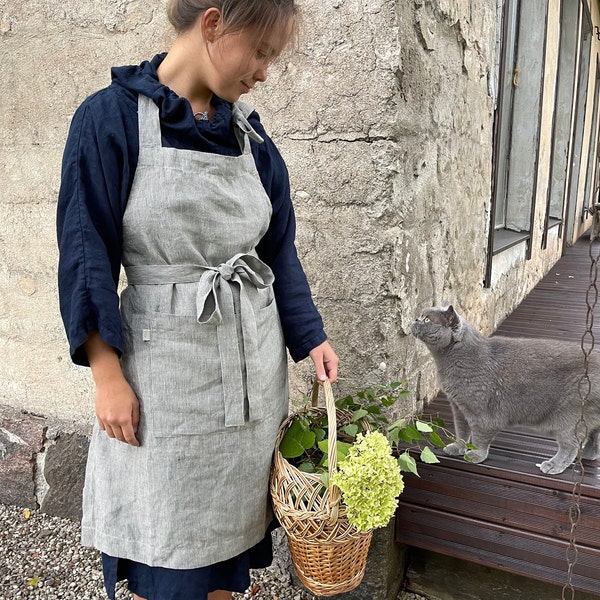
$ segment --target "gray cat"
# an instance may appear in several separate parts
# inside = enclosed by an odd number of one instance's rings
[[[499,337],[485,337],[455,312],[452,306],[427,308],[412,325],[411,330],[414,336],[424,342],[434,357],[442,390],[446,393],[453,412],[456,442],[449,444],[444,450],[447,454],[455,456],[466,454],[475,464],[487,459],[490,444],[498,432],[512,426],[524,426],[534,429],[537,433],[554,437],[558,444],[558,451],[554,456],[538,465],[543,473],[552,474],[562,473],[576,458],[579,445],[574,431],[581,416],[581,401],[577,387],[583,374],[584,359],[581,347],[575,343],[542,339]],[[594,460],[600,457],[600,361],[595,353],[590,353],[588,371],[591,382],[591,390],[586,402],[585,416],[588,434],[584,444],[583,458]],[[470,441],[477,450],[467,450],[466,445]]]

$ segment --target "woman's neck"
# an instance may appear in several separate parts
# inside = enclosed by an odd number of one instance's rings
[[[211,107],[210,103],[213,93],[204,82],[200,67],[202,63],[201,52],[197,45],[190,44],[186,35],[179,35],[165,58],[159,66],[157,72],[159,81],[168,87],[180,97],[187,99],[191,106],[194,113],[199,112],[210,111]],[[198,56],[197,60],[190,60],[190,56]]]

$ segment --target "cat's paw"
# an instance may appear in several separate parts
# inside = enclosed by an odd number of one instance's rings
[[[450,456],[463,456],[466,451],[466,445],[459,442],[454,442],[447,445],[442,449],[444,453]]]
[[[469,450],[466,454],[470,461],[474,463],[481,463],[486,459],[488,455],[488,451],[484,450]]]
[[[549,459],[539,464],[536,464],[540,469],[542,473],[547,474],[559,474],[563,472],[568,467],[570,463],[558,462],[553,459]]]

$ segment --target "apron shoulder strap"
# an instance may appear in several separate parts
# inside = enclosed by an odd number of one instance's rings
[[[256,132],[247,120],[248,116],[255,110],[253,106],[243,101],[237,100],[232,106],[232,114],[235,126],[234,131],[242,152],[245,153],[250,151],[249,137],[259,143],[263,143],[264,139]]]
[[[247,119],[250,115],[255,109],[255,107],[249,103],[246,102],[241,100],[239,100],[234,103],[239,109],[244,117]]]
[[[139,138],[140,148],[156,148],[162,146],[161,129],[160,122],[159,109],[152,99],[142,94],[138,94],[138,118]]]

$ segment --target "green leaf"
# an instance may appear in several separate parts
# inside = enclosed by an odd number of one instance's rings
[[[314,432],[307,430],[301,420],[295,420],[293,422],[281,441],[279,449],[283,457],[287,459],[296,458],[302,455],[305,451],[313,446],[315,442],[315,436]]]
[[[363,408],[361,408],[353,412],[353,416],[352,419],[353,421],[357,421],[363,418],[369,414],[368,411]]]
[[[421,461],[427,464],[433,464],[441,462],[429,447],[426,447],[421,450],[420,459]]]
[[[315,430],[314,428],[315,438],[317,442],[318,442],[322,440],[326,437],[326,433],[324,429],[320,428],[316,428]]]
[[[436,433],[435,431],[431,433],[429,437],[429,441],[436,446],[442,448],[446,445],[442,439],[437,432]]]
[[[348,443],[337,441],[336,444],[336,458],[338,464],[344,460],[345,460],[347,454],[352,445]],[[328,454],[328,440],[324,440],[320,442],[319,441],[318,446],[325,456],[329,455]],[[328,460],[323,461],[323,466],[328,466]]]
[[[394,422],[390,427],[391,428],[400,428],[404,427],[406,423],[406,421],[405,417]]]
[[[413,442],[413,438],[408,431],[404,428],[400,428],[395,430],[396,433],[398,438],[398,441],[403,441],[408,443],[412,443]]]
[[[400,440],[399,437],[399,430],[396,428],[392,429],[389,429],[388,433],[388,437],[392,445],[397,444],[398,444]]]
[[[410,424],[398,429],[398,434],[400,439],[408,443],[412,443],[416,440],[424,440],[423,436],[414,425]]]
[[[315,469],[314,465],[310,462],[303,462],[298,466],[298,470],[302,472],[309,473],[314,473]]]
[[[367,412],[370,414],[374,414],[378,415],[381,414],[381,410],[379,406],[375,405],[371,405],[367,407]]]
[[[389,386],[392,390],[396,390],[399,387],[403,387],[406,383],[406,381],[399,381],[401,382],[396,381],[390,383]]]
[[[418,476],[419,476],[417,469],[416,461],[414,459],[409,453],[410,452],[406,451],[398,457],[397,461],[400,469],[402,471],[410,472]]]
[[[336,401],[336,407],[341,409],[346,408],[352,404],[353,404],[353,400],[352,396],[347,396],[345,397],[340,399]]]
[[[353,444],[337,441],[336,446],[336,453],[338,464],[345,459],[349,451]]]
[[[329,476],[327,472],[323,473],[322,472],[319,476],[325,487],[326,488],[328,487],[329,483]]]
[[[417,427],[411,424],[406,426],[406,431],[412,436],[413,440],[422,440],[424,439]]]
[[[433,432],[433,428],[427,423],[419,420],[416,420],[415,425],[418,430],[418,431],[423,432],[430,433],[428,432]]]
[[[354,437],[357,435],[359,428],[357,424],[353,423],[352,423],[348,425],[346,425],[343,429],[343,431],[349,435],[350,437]]]
[[[391,396],[385,396],[381,398],[381,404],[385,407],[389,407],[393,405],[396,401],[398,399],[394,397],[390,395]]]

